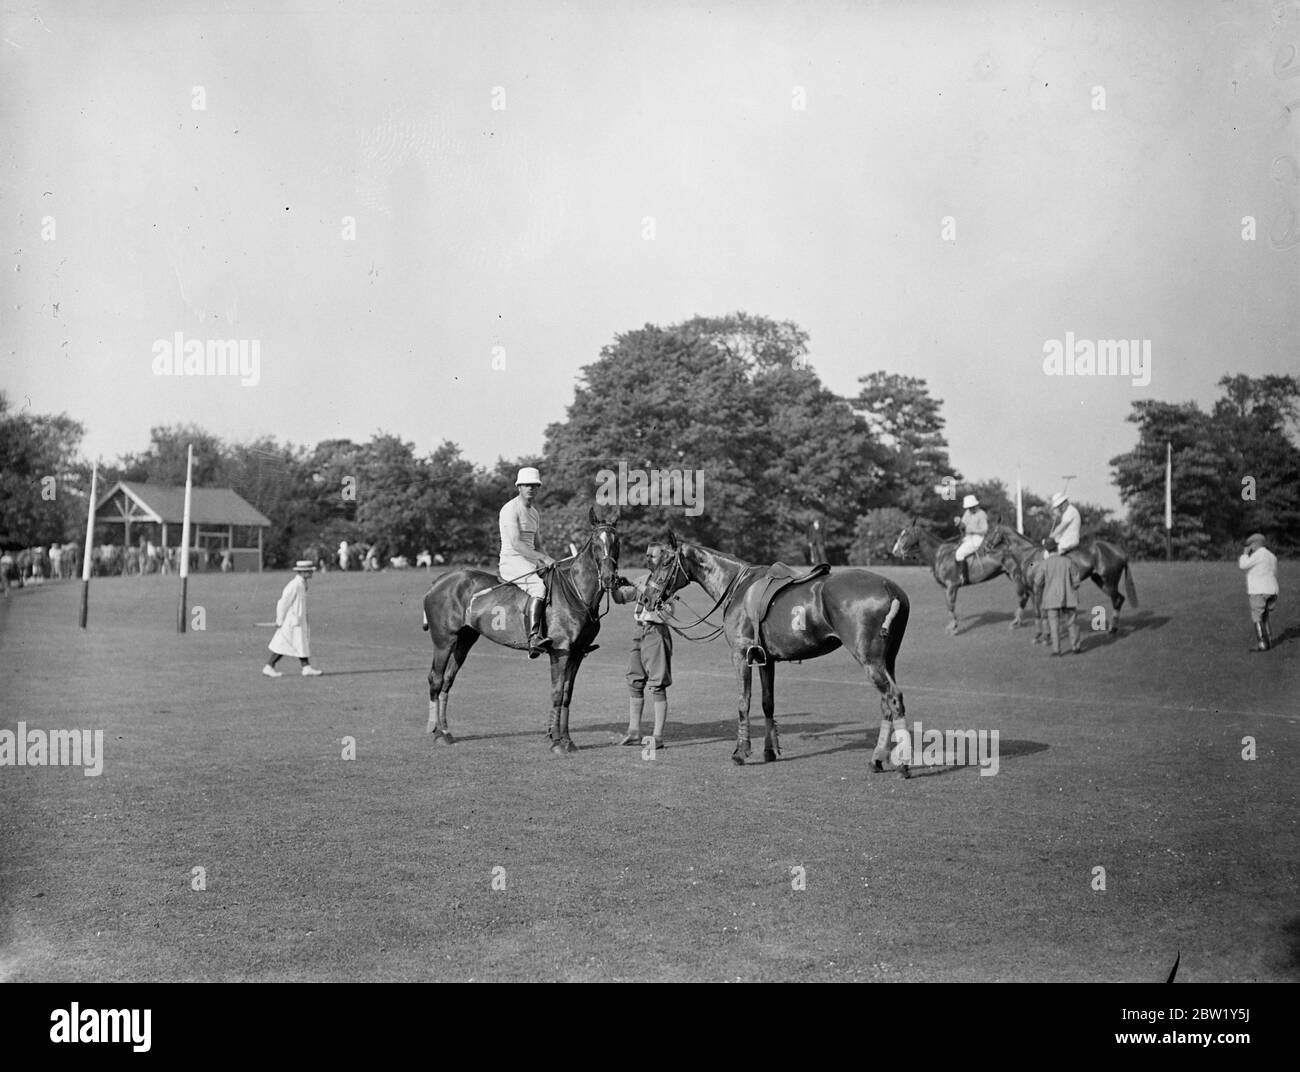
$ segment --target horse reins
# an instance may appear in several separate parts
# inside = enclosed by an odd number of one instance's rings
[[[668,627],[688,641],[697,642],[711,642],[725,631],[725,616],[729,609],[732,595],[741,580],[758,567],[745,566],[733,577],[709,611],[698,617],[696,622],[679,627],[674,621],[666,621]],[[716,626],[712,626],[710,635],[697,637],[689,635],[685,630],[707,624],[707,620],[721,606],[723,610],[724,622]],[[673,556],[673,568],[685,578],[684,587],[691,582],[691,577],[682,564],[680,549],[676,549]],[[671,620],[675,617],[670,608],[664,607],[661,599],[658,607],[654,608]],[[677,580],[675,574],[672,579]]]

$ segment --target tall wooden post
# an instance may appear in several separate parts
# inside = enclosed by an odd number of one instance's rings
[[[92,567],[94,521],[97,491],[97,460],[92,469],[92,481],[89,499],[87,528],[83,561],[83,581],[79,617],[79,625],[82,630],[87,629],[88,613],[88,596]]]
[[[183,515],[180,573],[181,581],[181,590],[178,608],[177,629],[179,633],[185,634],[187,623],[187,591],[189,564],[191,505],[192,475],[192,444],[187,450],[187,469]]]

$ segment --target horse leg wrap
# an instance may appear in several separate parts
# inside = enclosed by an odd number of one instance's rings
[[[893,621],[900,608],[900,601],[895,597],[891,602],[890,608],[882,624],[879,635],[883,638],[888,638],[890,628]]]
[[[429,703],[428,718],[426,729],[426,733],[433,733],[437,731],[439,727],[438,714],[438,701],[430,699]]]

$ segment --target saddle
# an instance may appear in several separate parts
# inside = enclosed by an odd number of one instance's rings
[[[766,568],[747,589],[742,606],[742,623],[743,637],[749,640],[746,657],[749,664],[767,664],[767,655],[762,639],[762,624],[775,597],[787,588],[806,583],[829,574],[831,565],[825,563],[817,564],[804,571],[797,571],[783,563],[777,562]]]

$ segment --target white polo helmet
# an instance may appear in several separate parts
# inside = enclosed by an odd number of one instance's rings
[[[980,505],[977,496],[973,494],[969,494],[964,497],[962,505],[964,509],[972,509]]]
[[[516,486],[525,485],[541,486],[541,481],[540,474],[538,469],[534,467],[523,467],[518,470],[516,481]]]
[[[1064,492],[1057,492],[1052,496],[1051,503],[1051,507],[1055,508],[1068,501],[1068,495]]]

